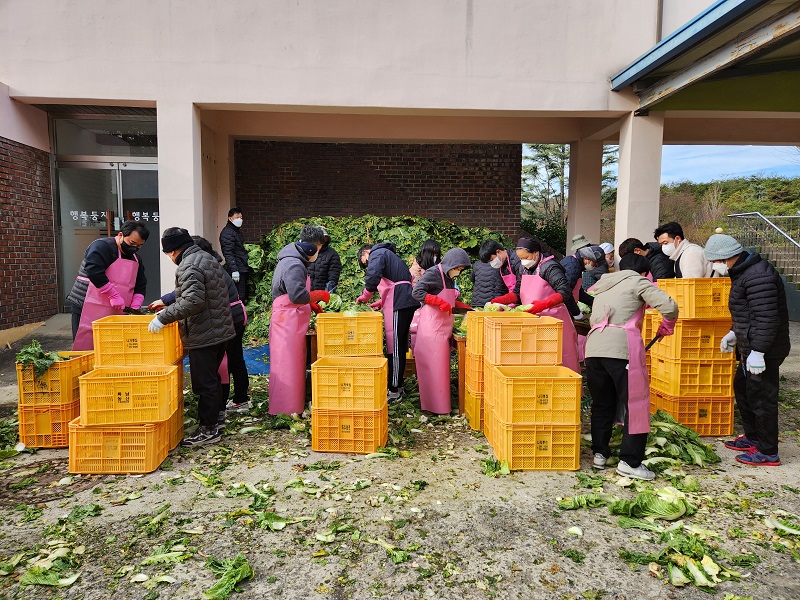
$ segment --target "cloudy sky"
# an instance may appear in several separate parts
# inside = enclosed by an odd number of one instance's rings
[[[663,146],[661,181],[666,184],[682,181],[702,182],[754,175],[796,177],[800,177],[800,152],[796,147],[760,146],[706,146],[702,145],[682,146],[668,146]]]

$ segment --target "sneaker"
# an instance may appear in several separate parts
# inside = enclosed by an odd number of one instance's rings
[[[245,413],[249,412],[250,408],[250,402],[246,401],[241,403],[236,403],[233,401],[229,401],[226,407],[226,411],[234,413]]]
[[[398,388],[398,390],[393,392],[394,391],[389,390],[387,394],[387,400],[391,403],[395,403],[401,401],[405,394],[403,388]]]
[[[740,435],[733,440],[729,440],[724,442],[724,446],[729,449],[736,450],[740,450],[744,452],[747,452],[753,449],[757,449],[755,443],[744,436],[744,435]]]
[[[634,468],[630,466],[624,461],[620,461],[616,469],[616,472],[621,475],[631,478],[649,481],[653,480],[655,478],[655,474],[643,465]]]
[[[227,411],[223,410],[218,413],[218,417],[217,422],[218,427],[224,427],[225,425],[227,415]]]
[[[782,465],[778,454],[770,455],[763,454],[754,449],[746,453],[738,455],[735,458],[738,462],[754,466],[777,466]]]
[[[189,446],[202,445],[216,442],[220,440],[221,436],[217,427],[210,428],[201,426],[192,436],[186,437],[182,440],[181,445],[185,447]]]
[[[592,466],[596,469],[605,469],[608,459],[603,454],[599,453],[595,453],[593,458],[593,462]]]

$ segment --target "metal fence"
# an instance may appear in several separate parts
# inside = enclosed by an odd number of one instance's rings
[[[730,235],[734,236],[744,247],[755,247],[761,252],[769,254],[774,261],[782,263],[780,266],[790,265],[794,266],[800,264],[800,244],[795,240],[800,239],[800,215],[790,216],[765,216],[758,212],[751,212],[728,215]]]

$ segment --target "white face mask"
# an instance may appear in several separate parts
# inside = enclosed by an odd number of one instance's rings
[[[670,244],[662,245],[661,248],[663,253],[667,256],[671,256],[674,252],[676,248],[674,244],[675,243],[668,243]]]
[[[500,269],[503,263],[503,260],[498,256],[497,256],[492,260],[489,262],[490,266],[495,269]]]
[[[532,259],[523,259],[522,261],[521,259],[521,264],[527,269],[531,268],[532,267],[536,264],[536,261]]]
[[[712,269],[722,277],[728,276],[729,272],[728,268],[726,263],[712,263]]]
[[[243,219],[240,217],[241,218],[236,218],[231,221],[233,225],[239,228],[241,227],[243,223]]]

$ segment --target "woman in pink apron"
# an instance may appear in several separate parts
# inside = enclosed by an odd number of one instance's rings
[[[592,397],[591,429],[595,468],[604,469],[610,454],[609,442],[615,420],[623,425],[623,435],[617,472],[624,476],[652,481],[654,474],[642,464],[650,422],[649,383],[645,365],[645,352],[640,330],[645,307],[648,303],[661,312],[663,319],[656,333],[662,336],[672,335],[679,308],[674,300],[647,279],[648,262],[644,257],[631,253],[621,259],[619,271],[605,275],[593,286],[596,293],[586,348],[586,370],[588,386]]]
[[[459,293],[453,280],[471,264],[468,255],[463,249],[455,248],[448,251],[439,265],[426,271],[414,287],[412,294],[414,299],[424,303],[420,311],[420,318],[415,357],[419,384],[421,409],[436,414],[449,414],[451,410],[450,359],[451,350],[450,343],[453,325],[452,307],[456,306],[469,308],[456,300]]]
[[[567,282],[563,268],[552,256],[542,257],[541,247],[538,242],[529,238],[521,238],[518,242],[516,251],[521,263],[520,304],[534,304],[527,312],[555,317],[563,321],[562,350],[562,364],[580,374],[577,344],[577,335],[572,317],[580,314]]]
[[[411,281],[412,286],[416,284],[426,270],[440,262],[441,252],[441,247],[439,243],[432,239],[423,242],[420,252],[414,259],[410,271],[412,276]],[[416,309],[410,325],[410,340],[412,352],[415,346],[416,338],[420,316],[420,309]]]
[[[304,412],[306,391],[306,346],[305,341],[312,309],[311,304],[330,297],[324,290],[310,291],[310,280],[307,273],[307,264],[315,260],[319,249],[322,245],[324,237],[320,234],[319,241],[313,238],[285,246],[278,254],[278,261],[273,277],[271,289],[273,300],[269,332],[270,355],[269,398],[269,415],[298,413]]]

